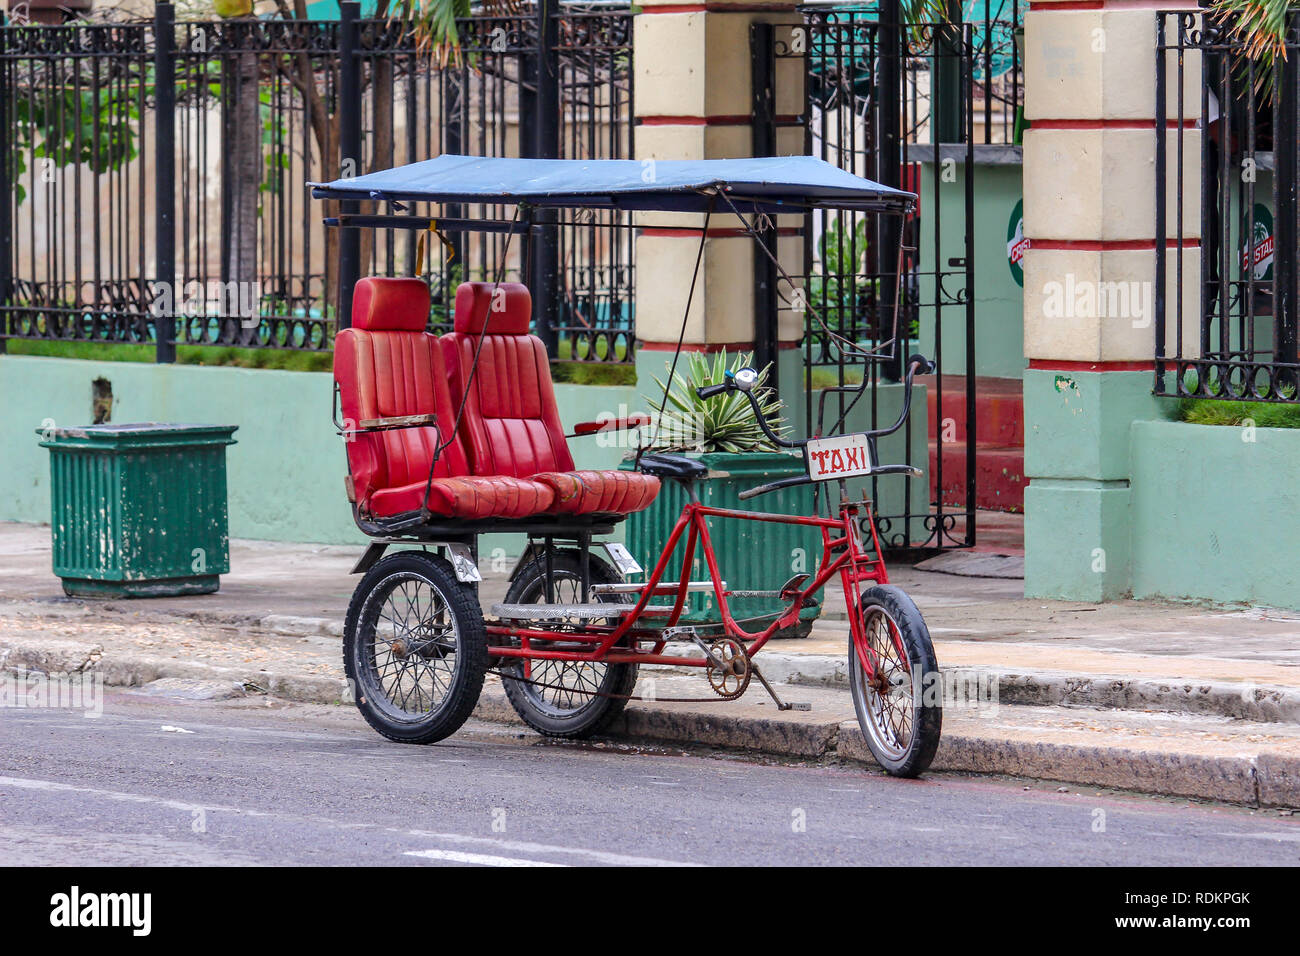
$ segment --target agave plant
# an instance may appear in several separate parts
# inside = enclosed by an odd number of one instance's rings
[[[735,391],[700,400],[696,392],[697,387],[723,382],[725,373],[735,371],[752,363],[752,353],[739,353],[729,360],[725,348],[711,357],[699,352],[686,353],[684,370],[674,372],[663,413],[656,422],[651,446],[658,450],[737,453],[770,449],[774,447],[763,432],[745,395]],[[764,388],[771,365],[761,370],[754,393],[760,407],[777,434],[784,436],[787,428],[773,422],[783,406],[770,389]],[[655,378],[661,390],[666,388],[664,381]]]

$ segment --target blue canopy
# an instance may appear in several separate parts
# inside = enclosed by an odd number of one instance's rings
[[[540,207],[589,207],[647,211],[706,212],[714,189],[722,190],[741,212],[792,213],[811,207],[910,212],[916,201],[914,194],[875,183],[842,170],[816,157],[804,156],[703,160],[547,160],[443,155],[430,160],[327,183],[311,183],[314,197],[325,199],[507,204],[525,202]],[[728,202],[717,199],[714,212],[729,212]]]

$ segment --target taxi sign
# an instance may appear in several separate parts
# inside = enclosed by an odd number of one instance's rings
[[[805,447],[805,456],[809,477],[815,481],[834,480],[872,474],[874,467],[870,444],[866,435],[861,432],[847,435],[816,439],[810,439]]]

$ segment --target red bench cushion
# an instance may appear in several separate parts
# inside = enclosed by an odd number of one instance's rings
[[[651,505],[659,490],[659,478],[638,472],[583,470],[568,472],[544,472],[531,476],[532,480],[546,485],[552,489],[555,495],[553,510],[559,513],[609,513],[628,514],[640,511]]]
[[[521,518],[550,512],[553,506],[554,491],[542,482],[496,476],[467,476],[434,479],[430,487],[428,502],[429,510],[436,514],[465,519]],[[417,510],[425,488],[427,478],[405,486],[378,490],[371,496],[371,510],[375,515],[386,516]]]

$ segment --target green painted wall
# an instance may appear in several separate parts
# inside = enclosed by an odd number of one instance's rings
[[[335,435],[331,420],[332,380],[331,374],[119,362],[101,362],[0,355],[0,404],[7,412],[0,421],[0,458],[3,487],[0,497],[0,520],[50,521],[48,454],[34,433],[47,419],[60,426],[92,422],[92,381],[103,376],[113,384],[113,422],[156,421],[239,425],[228,453],[230,532],[233,537],[328,543],[359,543],[365,540],[353,523],[344,490],[346,467],[342,439]],[[635,388],[562,385],[555,386],[562,421],[566,426],[635,407]],[[570,441],[579,468],[615,468],[624,450],[602,447],[595,436]],[[516,554],[520,547],[514,539],[491,537],[482,542],[486,550],[499,545]]]
[[[1136,371],[1108,372],[1030,370],[1023,377],[1026,445],[1025,474],[1031,481],[1025,493],[1026,596],[1069,600],[1102,601],[1126,596],[1132,589],[1131,487],[1132,475],[1129,434],[1133,421],[1165,417],[1171,404],[1152,395],[1152,373]]]
[[[1027,365],[1023,357],[1023,290],[1012,275],[1007,256],[1007,228],[1013,210],[1023,193],[1020,162],[982,162],[980,156],[986,150],[1008,151],[1008,147],[977,147],[974,173],[975,321],[976,375],[1019,378]],[[938,171],[938,217],[934,213],[936,169],[933,163],[921,162],[921,222],[919,251],[922,272],[933,271],[937,263],[947,271],[949,259],[965,256],[965,236],[961,226],[965,218],[964,163],[954,162],[950,167],[954,181],[944,182],[942,165]],[[964,306],[946,305],[941,311],[922,309],[919,348],[927,357],[936,352],[937,327],[942,327],[942,370],[949,374],[965,374],[966,331]],[[933,278],[921,277],[922,303],[936,302]],[[947,291],[952,294],[961,288],[960,281]],[[936,227],[939,235],[938,253],[935,248]]]
[[[1153,396],[1151,372],[1060,372],[1028,370],[1024,378],[1026,421],[1026,472],[1032,480],[1025,497],[1026,596],[1095,602],[1124,598],[1183,598],[1300,608],[1300,566],[1293,560],[1300,529],[1300,430],[1202,426],[1173,421],[1176,401]]]
[[[1207,426],[1165,421],[1134,421],[1130,434],[1133,468],[1131,513],[1132,551],[1132,592],[1135,597],[1197,598],[1228,602],[1244,601],[1300,609],[1300,562],[1295,561],[1300,526],[1300,430]]]

